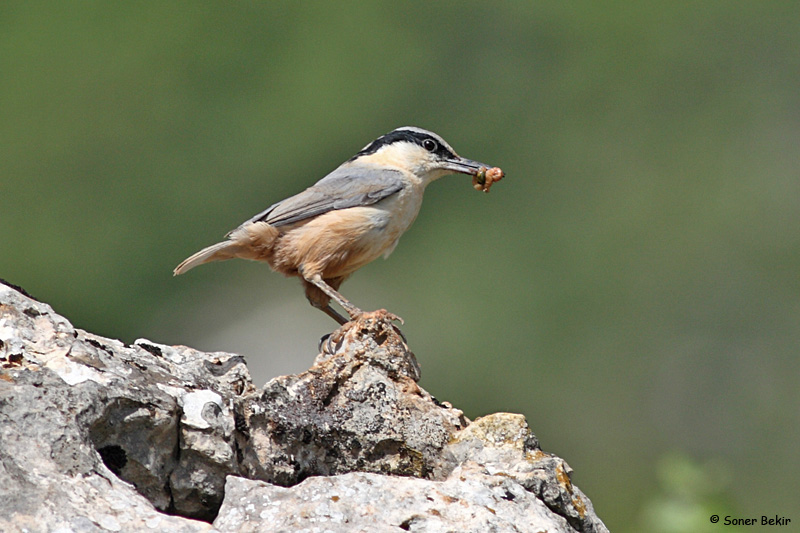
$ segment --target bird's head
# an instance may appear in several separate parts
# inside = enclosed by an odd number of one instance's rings
[[[475,176],[482,167],[487,168],[492,166],[459,156],[445,140],[435,133],[420,128],[407,126],[396,129],[379,137],[363,148],[350,162],[369,163],[395,167],[411,172],[426,184],[447,174],[458,173]]]

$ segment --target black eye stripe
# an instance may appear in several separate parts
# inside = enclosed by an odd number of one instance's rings
[[[405,129],[399,129],[388,133],[378,138],[363,149],[351,159],[351,161],[363,156],[373,154],[383,147],[398,142],[410,142],[418,145],[429,151],[438,155],[443,158],[450,158],[456,156],[446,146],[428,133]],[[433,142],[432,148],[427,147]]]

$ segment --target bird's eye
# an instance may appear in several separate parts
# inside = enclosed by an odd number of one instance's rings
[[[438,147],[437,142],[431,139],[425,139],[422,144],[425,149],[430,152],[434,152],[437,148]]]

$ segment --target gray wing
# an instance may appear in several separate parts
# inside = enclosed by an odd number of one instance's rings
[[[347,164],[338,168],[304,191],[271,206],[248,221],[249,223],[264,221],[275,227],[289,224],[319,215],[334,210],[373,204],[403,189],[405,185],[402,173],[396,170],[376,168],[354,168]]]

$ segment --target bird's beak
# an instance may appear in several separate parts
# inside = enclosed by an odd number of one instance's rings
[[[458,157],[449,159],[444,162],[443,168],[453,172],[471,175],[474,176],[478,174],[480,168],[488,169],[493,167],[491,165],[456,156]]]

